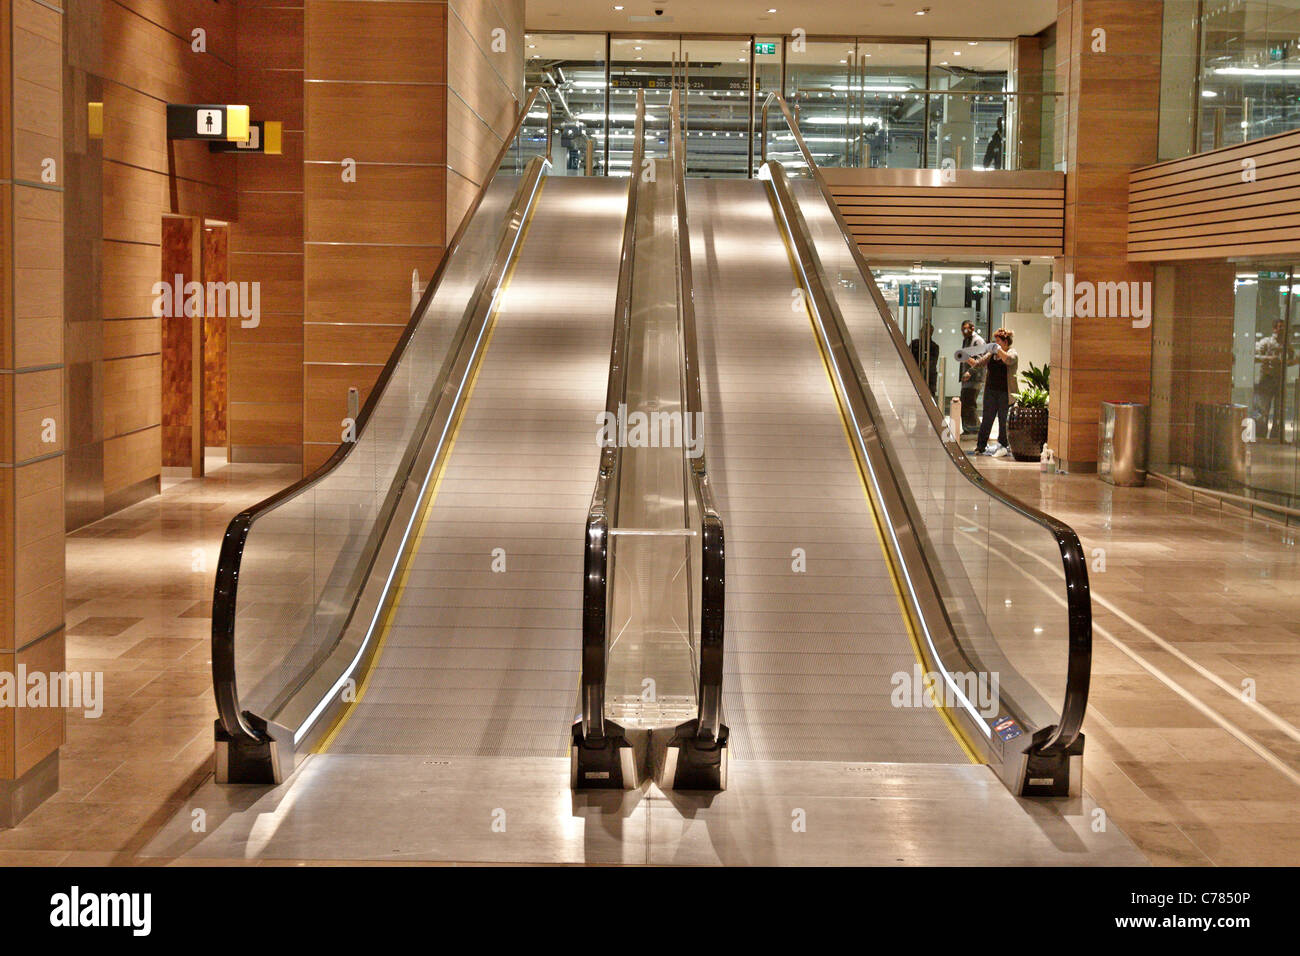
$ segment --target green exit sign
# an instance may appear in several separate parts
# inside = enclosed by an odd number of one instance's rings
[[[776,55],[776,42],[755,42],[754,46],[756,55]]]

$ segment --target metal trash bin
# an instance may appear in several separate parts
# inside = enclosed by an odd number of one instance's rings
[[[1102,480],[1117,486],[1141,486],[1145,484],[1147,467],[1148,405],[1125,402],[1103,402],[1101,408],[1098,475]]]
[[[1249,469],[1249,455],[1243,427],[1250,410],[1245,406],[1231,403],[1197,403],[1195,409],[1193,440],[1193,462],[1198,483],[1211,487],[1225,488],[1247,484]]]

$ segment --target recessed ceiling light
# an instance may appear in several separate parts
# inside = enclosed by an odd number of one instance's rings
[[[978,41],[968,41],[968,45],[971,46],[976,46],[978,45]]]
[[[930,8],[923,8],[915,11],[915,15],[919,16],[923,16],[928,13]]]
[[[768,8],[766,13],[772,14],[776,13],[777,11],[778,13],[777,8]]]
[[[641,46],[634,46],[634,50],[639,51],[643,49]]]
[[[958,51],[953,51],[953,56],[958,56],[962,55],[962,51],[956,50]]]
[[[624,9],[623,5],[616,5],[612,8],[616,11],[621,11]]]

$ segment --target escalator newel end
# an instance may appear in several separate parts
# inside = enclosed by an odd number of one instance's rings
[[[1085,736],[1081,733],[1067,749],[1057,753],[1046,754],[1038,751],[1041,742],[1046,741],[1054,728],[1049,727],[1036,732],[1034,743],[1024,754],[1023,774],[1020,795],[1024,797],[1071,797],[1080,795],[1082,791],[1082,761]]]
[[[621,727],[607,720],[605,724],[606,736],[599,738],[585,738],[582,731],[582,721],[578,720],[572,728],[571,767],[571,784],[574,790],[605,789],[636,789],[639,785],[634,752]]]
[[[220,784],[245,784],[274,785],[283,782],[283,771],[277,742],[265,731],[265,725],[251,715],[245,715],[258,725],[256,729],[265,735],[265,740],[255,741],[229,735],[218,718],[215,722],[215,779]]]
[[[698,736],[699,720],[691,720],[676,727],[674,735],[666,748],[662,782],[674,790],[722,791],[727,787],[728,745],[729,729],[720,724],[717,738]]]

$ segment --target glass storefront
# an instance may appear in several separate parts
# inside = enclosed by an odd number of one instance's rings
[[[1151,469],[1187,483],[1290,509],[1300,508],[1300,390],[1300,267],[1293,263],[1214,263],[1161,266],[1156,269],[1156,310],[1154,320]],[[1277,515],[1300,524],[1298,517],[1278,510]]]
[[[1014,330],[1022,368],[1050,363],[1050,319],[1026,297],[1013,295],[1013,287],[1022,282],[1027,287],[1042,283],[1042,274],[1050,274],[1050,262],[1043,260],[1032,267],[1040,271],[1030,274],[1022,263],[999,262],[887,264],[873,265],[872,272],[906,341],[918,352],[933,351],[935,355],[936,399],[946,411],[946,402],[960,393],[960,369],[953,354],[962,346],[962,324],[969,320],[987,342],[995,329],[1003,326]],[[926,345],[923,334],[927,313],[930,321],[930,346]]]
[[[761,105],[769,91],[783,91],[807,142],[821,164],[827,167],[1033,169],[1053,164],[1053,93],[1038,88],[1014,94],[1010,41],[979,38],[893,41],[874,38],[847,38],[533,33],[527,36],[526,82],[552,91],[560,117],[565,173],[626,175],[636,90],[646,91],[648,137],[666,134],[668,93],[675,84],[684,90],[688,173],[693,176],[745,177],[756,174],[762,153]],[[768,144],[772,157],[799,164],[789,132],[784,143],[775,132]],[[1031,145],[1021,148],[1010,140],[1019,109],[1033,116],[1020,127],[1036,131]]]
[[[1300,0],[1166,0],[1164,11],[1161,159],[1174,158],[1266,137],[1300,127]]]

